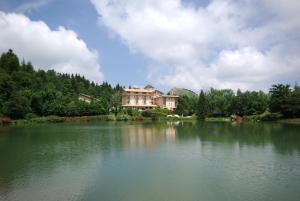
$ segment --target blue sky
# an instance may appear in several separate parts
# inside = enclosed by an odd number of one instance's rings
[[[131,85],[139,85],[144,86],[146,74],[145,70],[151,62],[142,55],[134,54],[130,53],[127,47],[118,41],[110,37],[108,32],[105,27],[99,25],[97,13],[93,5],[89,1],[83,0],[50,0],[39,6],[22,12],[32,20],[36,21],[41,20],[45,22],[50,28],[54,30],[59,26],[63,26],[76,32],[80,38],[85,41],[89,48],[96,49],[99,53],[99,61],[101,65],[101,69],[105,76],[105,80],[113,84],[121,83],[121,84],[126,86]],[[16,12],[21,6],[31,2],[40,2],[42,1],[10,0],[2,1],[4,2],[0,2],[0,9],[7,12]]]
[[[60,72],[79,73],[92,80],[98,82],[107,81],[113,84],[143,86],[149,83],[165,91],[172,87],[183,87],[195,90],[213,88],[229,88],[246,90],[267,89],[273,84],[279,82],[293,84],[300,81],[300,18],[299,14],[300,4],[298,0],[205,0],[201,1],[177,0],[148,0],[142,1],[130,0],[0,0],[0,26],[3,31],[0,35],[0,53],[12,48],[22,59],[31,60],[36,67],[46,69],[52,68]]]

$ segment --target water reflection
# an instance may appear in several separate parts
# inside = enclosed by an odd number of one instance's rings
[[[271,123],[233,125],[228,123],[179,122],[142,123],[109,122],[104,123],[41,125],[0,129],[0,200],[39,200],[45,197],[49,200],[79,200],[92,197],[96,201],[100,192],[108,196],[106,200],[114,200],[106,189],[111,185],[110,190],[120,196],[132,190],[131,183],[145,185],[155,184],[158,176],[163,177],[171,173],[170,178],[176,178],[183,181],[187,178],[193,180],[194,175],[207,175],[211,169],[221,174],[218,178],[213,178],[219,182],[224,182],[233,175],[238,175],[239,180],[248,174],[250,176],[264,174],[269,171],[271,176],[275,177],[281,174],[287,174],[286,179],[300,176],[299,169],[293,167],[299,166],[300,140],[300,125],[295,125]],[[166,186],[171,186],[175,184],[159,181]],[[98,186],[103,187],[103,191],[99,191]],[[250,174],[251,168],[257,171]],[[153,186],[146,187],[153,190]],[[187,175],[184,179],[181,175]],[[146,189],[140,189],[142,193]],[[249,164],[249,159],[253,160]],[[65,183],[69,183],[66,188]],[[60,190],[64,189],[65,193]]]
[[[155,126],[143,124],[138,124],[126,126],[121,127],[122,144],[124,145],[124,148],[129,149],[134,149],[138,148],[143,149],[152,149],[156,146],[165,142],[166,141],[170,143],[171,143],[175,142],[176,136],[176,128],[174,122],[168,122],[166,125],[162,124],[159,126]]]

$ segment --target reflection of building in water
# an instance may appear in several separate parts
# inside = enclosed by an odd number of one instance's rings
[[[169,125],[166,127],[159,127],[151,126],[147,127],[146,125],[130,125],[122,128],[122,132],[124,134],[122,135],[124,147],[131,149],[138,148],[152,148],[167,141],[170,142],[174,142],[175,140],[176,134],[175,136],[176,131],[175,127],[173,125]]]
[[[175,142],[176,136],[176,130],[174,126],[173,125],[169,125],[167,129],[166,127],[166,138],[168,142]]]

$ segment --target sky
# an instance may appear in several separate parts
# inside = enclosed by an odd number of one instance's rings
[[[118,83],[124,86],[144,86],[149,84],[166,91],[173,87],[182,87],[197,91],[201,89],[218,88],[226,88],[246,90],[268,90],[272,84],[282,83],[293,85],[300,82],[300,0],[294,0],[142,0],[0,0],[0,53],[13,49],[20,59],[31,61],[37,69],[54,69],[59,72],[66,73],[80,74],[92,81],[99,83],[106,81],[114,85]]]

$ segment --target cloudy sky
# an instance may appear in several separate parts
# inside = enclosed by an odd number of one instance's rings
[[[197,90],[210,87],[248,90],[267,89],[274,83],[288,83],[293,85],[300,80],[300,0],[294,0],[142,0],[0,0],[0,52],[4,52],[11,48],[18,54],[21,59],[30,60],[37,68],[48,69],[54,69],[60,72],[79,73],[91,80],[98,82],[107,81],[114,84],[143,86],[148,83],[165,90],[175,86]]]

